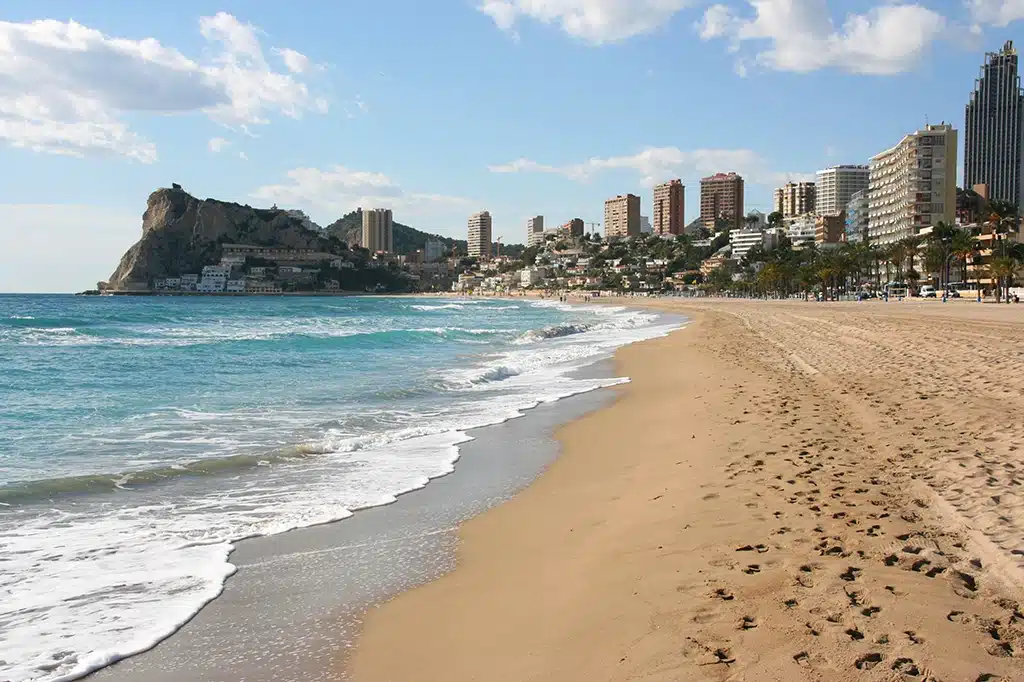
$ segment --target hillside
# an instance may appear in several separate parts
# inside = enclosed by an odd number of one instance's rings
[[[200,271],[203,265],[219,262],[221,246],[226,242],[340,253],[345,249],[339,241],[305,226],[302,219],[275,209],[255,209],[249,206],[209,199],[199,200],[175,185],[154,191],[149,197],[143,219],[141,239],[126,252],[109,280],[109,286],[114,289],[148,286],[152,280]]]
[[[426,241],[431,238],[442,241],[448,249],[456,249],[462,254],[466,254],[467,244],[466,240],[456,239],[439,235],[427,233],[398,222],[393,222],[393,239],[395,252],[399,254],[407,254],[424,248]],[[332,236],[350,245],[361,245],[362,231],[362,219],[360,211],[353,211],[324,228],[325,235]],[[518,257],[525,248],[522,244],[507,245],[502,244],[502,254]]]

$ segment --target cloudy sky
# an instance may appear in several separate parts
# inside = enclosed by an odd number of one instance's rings
[[[747,177],[747,208],[768,209],[773,186],[836,163],[862,163],[926,122],[962,125],[964,105],[984,56],[1020,31],[1024,0],[931,1],[920,4],[876,4],[854,0],[733,0],[715,4],[693,0],[402,0],[177,2],[4,0],[0,16],[0,291],[67,291],[84,289],[109,276],[124,249],[137,239],[149,192],[177,181],[196,196],[303,209],[323,225],[358,206],[391,207],[397,220],[428,231],[463,237],[467,215],[486,208],[495,216],[495,231],[509,242],[523,241],[526,217],[540,213],[552,224],[577,216],[599,223],[605,197],[638,192],[648,215],[651,183],[676,176],[685,180],[688,221],[697,215],[699,177],[718,171],[736,171]]]

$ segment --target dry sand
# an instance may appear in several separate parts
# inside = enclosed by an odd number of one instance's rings
[[[1024,559],[1024,307],[960,303],[850,304],[713,302],[687,305],[657,301],[648,304],[690,313],[695,323],[671,336],[624,348],[616,357],[619,371],[634,378],[614,404],[560,429],[564,454],[535,484],[509,502],[463,525],[458,570],[373,610],[347,670],[357,682],[577,680],[942,680],[946,682],[1024,679],[1024,617],[1021,606]]]

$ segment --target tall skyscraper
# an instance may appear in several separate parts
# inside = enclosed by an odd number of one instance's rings
[[[536,216],[529,219],[527,223],[527,247],[543,243],[544,239],[544,216]]]
[[[949,124],[927,125],[923,129],[905,136],[897,145],[873,157],[870,162],[870,185],[868,193],[868,234],[871,244],[888,244],[919,233],[923,229],[941,222],[954,223],[956,210],[957,132]]]
[[[482,211],[471,216],[468,221],[468,232],[467,245],[468,257],[487,258],[491,257],[492,239],[492,217],[488,211]]]
[[[716,223],[719,219],[724,220],[729,230],[739,230],[743,227],[744,207],[744,181],[742,177],[734,172],[720,173],[701,179],[700,216],[704,227],[714,232],[716,228]]]
[[[605,205],[604,220],[605,238],[636,236],[640,234],[640,196],[628,194],[606,200]]]
[[[815,189],[815,200],[813,212],[819,215],[837,215],[845,209],[854,193],[868,188],[869,182],[869,167],[865,165],[838,165],[817,172],[817,181]]]
[[[1018,56],[1011,41],[1007,41],[1001,51],[986,54],[985,61],[966,108],[964,136],[964,187],[969,189],[978,184],[987,184],[990,199],[1011,202],[1019,207],[1024,196],[1024,174],[1021,167],[1024,160],[1024,97],[1018,72]]]
[[[685,188],[680,179],[676,179],[657,185],[653,189],[653,216],[652,229],[655,234],[663,235],[667,234],[678,235],[683,233],[685,225],[684,218],[684,204]]]
[[[393,230],[392,211],[388,209],[362,209],[362,246],[372,252],[393,252]]]
[[[796,183],[790,182],[782,187],[774,190],[773,211],[781,213],[784,218],[788,218],[815,212],[816,186],[814,182],[802,182]]]

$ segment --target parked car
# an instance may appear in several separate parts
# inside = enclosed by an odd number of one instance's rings
[[[923,285],[920,289],[919,296],[923,298],[937,298],[936,288],[932,285]]]

